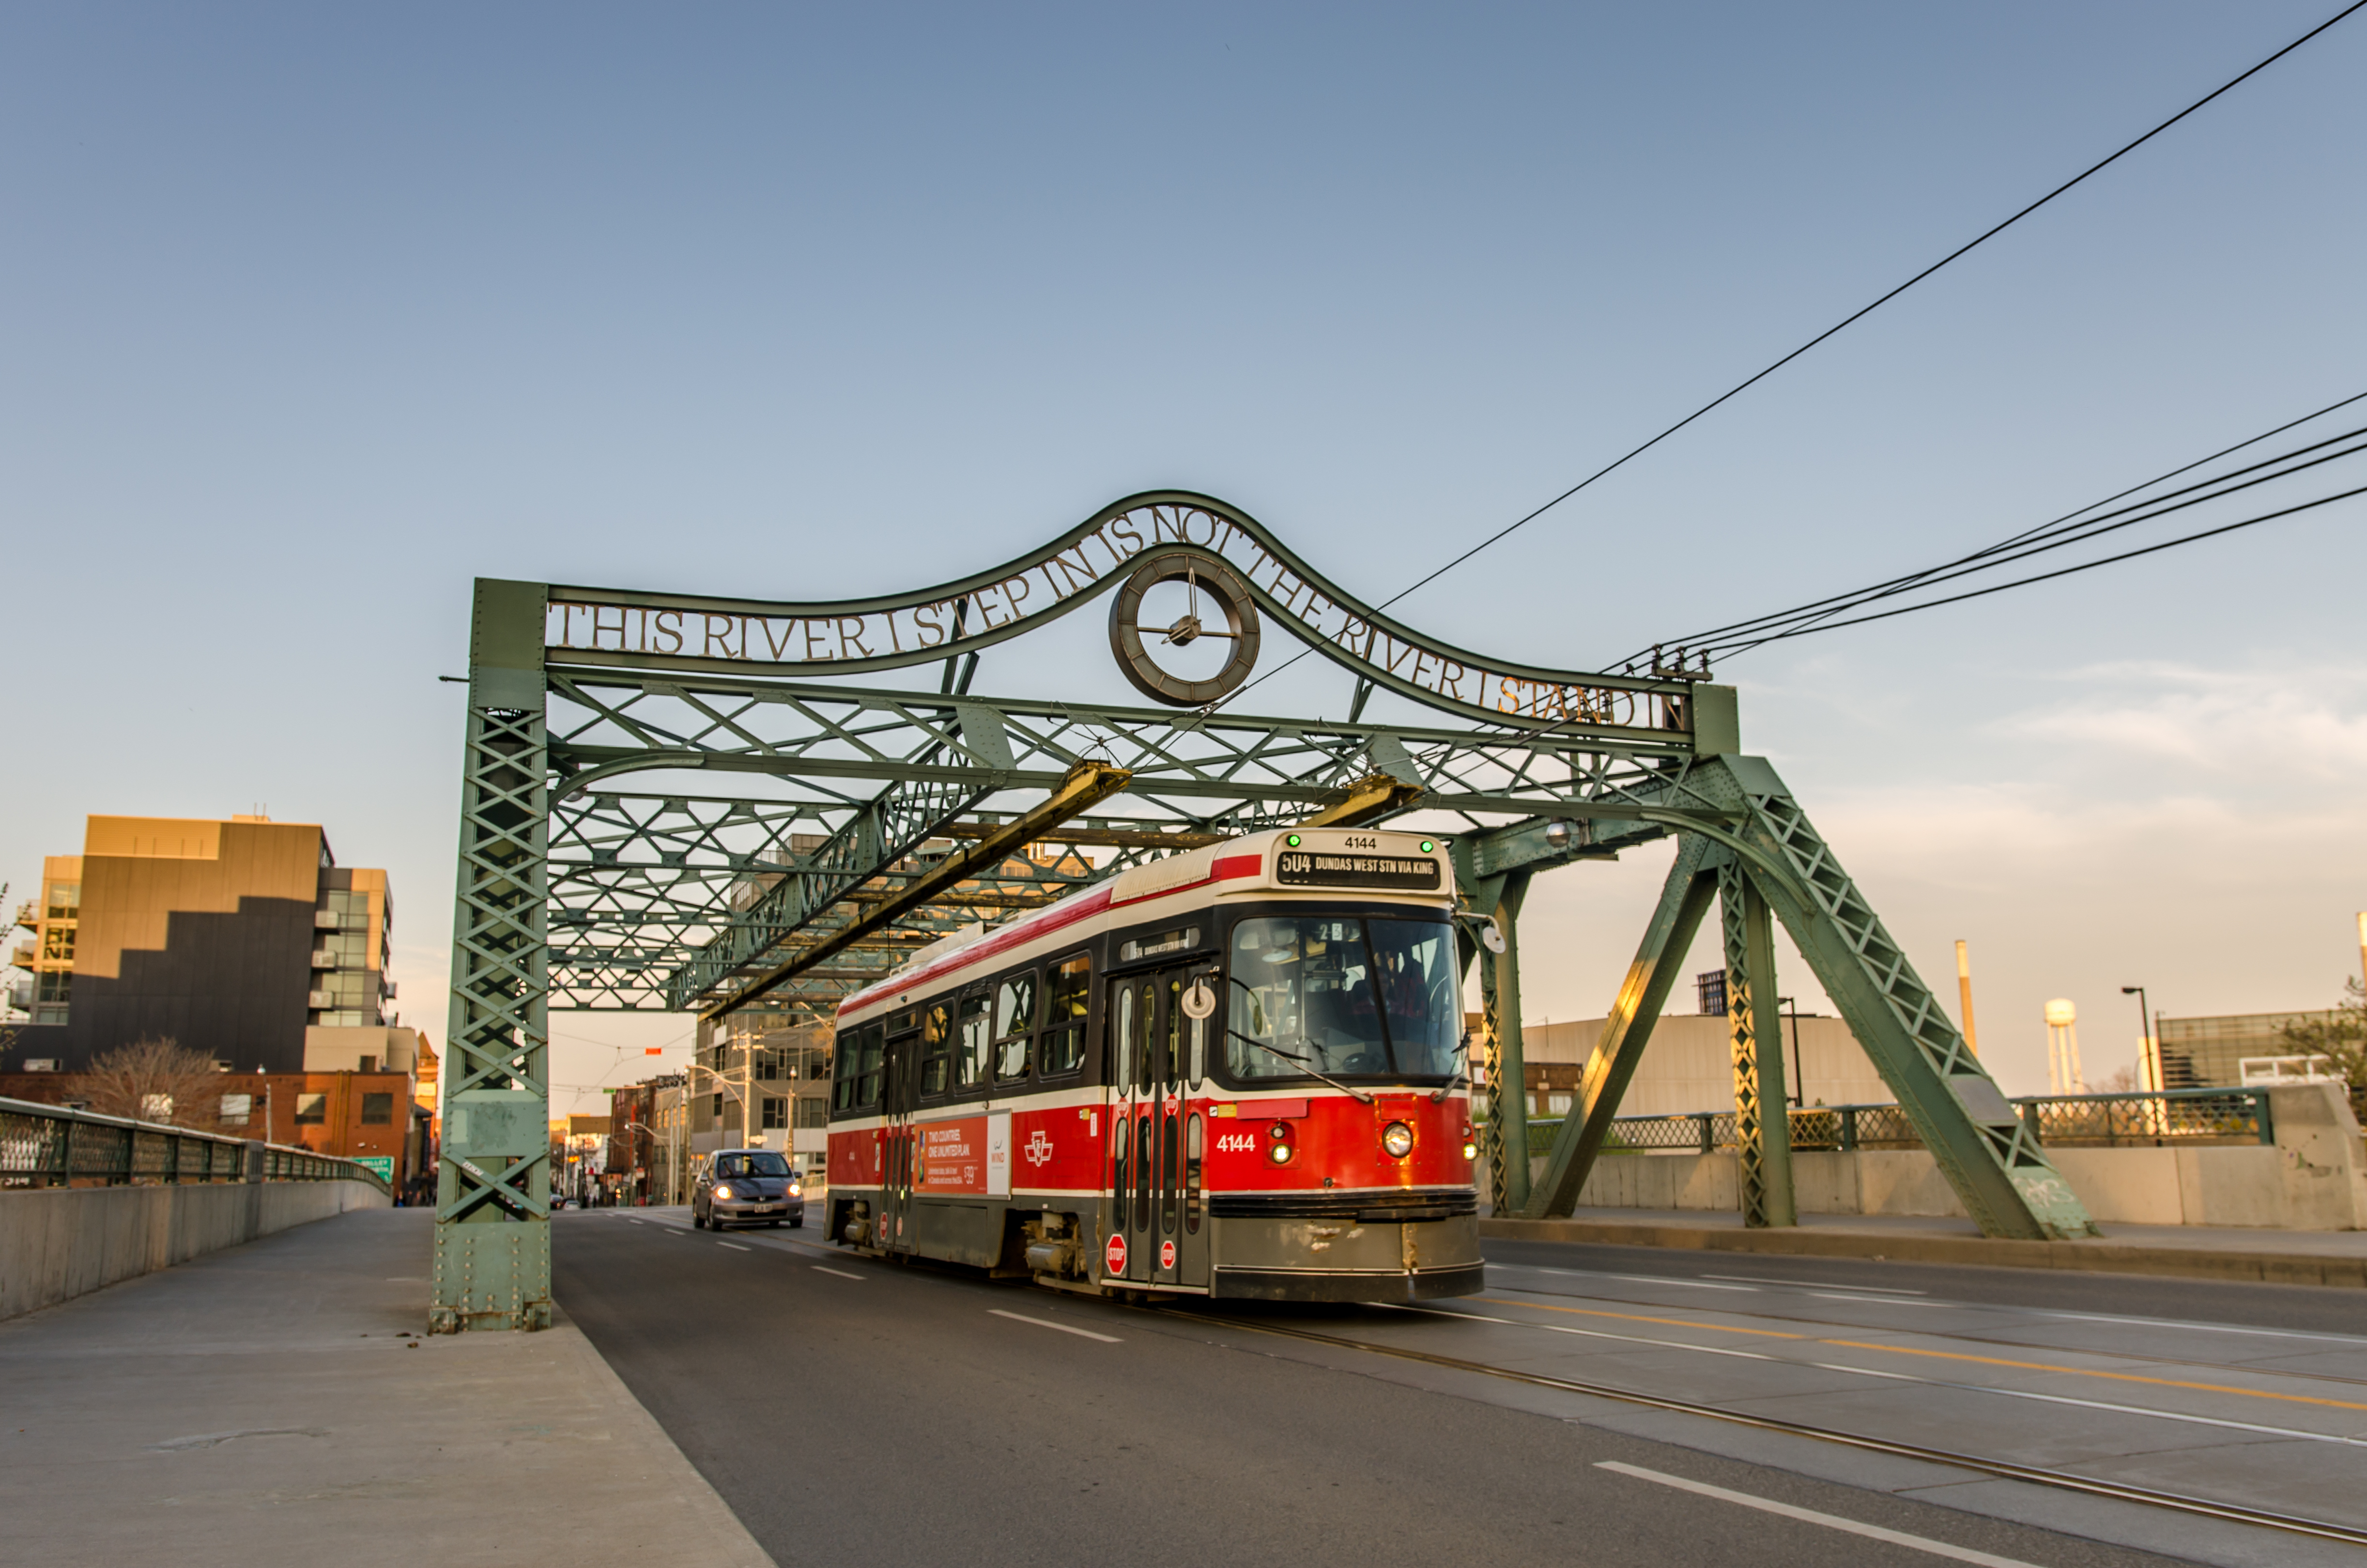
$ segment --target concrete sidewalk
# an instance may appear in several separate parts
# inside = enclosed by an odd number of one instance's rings
[[[2049,1243],[1989,1239],[1967,1219],[1829,1214],[1805,1215],[1796,1228],[1749,1230],[1737,1214],[1689,1210],[1580,1209],[1567,1220],[1481,1219],[1482,1234],[1492,1238],[1704,1250],[2149,1275],[2182,1278],[2367,1288],[2367,1231],[2321,1232],[2102,1223],[2102,1239]]]
[[[771,1568],[770,1559],[580,1333],[566,1322],[545,1333],[425,1337],[432,1212],[411,1209],[357,1211],[293,1229],[0,1324],[0,1505],[14,1561],[76,1567],[141,1561],[244,1567],[319,1561],[353,1568],[501,1568],[562,1561],[573,1567]]]

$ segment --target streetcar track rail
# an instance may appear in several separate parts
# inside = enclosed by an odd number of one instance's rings
[[[1438,1353],[1272,1322],[1234,1317],[1222,1320],[1226,1326],[1377,1355],[1563,1392],[1827,1442],[1853,1449],[1954,1467],[2012,1481],[2367,1548],[2367,1529],[1991,1458],[1834,1429],[1770,1415],[1742,1413],[1710,1404],[1496,1365]],[[1132,1308],[1206,1325],[1207,1316],[1170,1307]]]

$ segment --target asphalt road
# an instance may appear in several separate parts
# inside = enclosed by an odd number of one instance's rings
[[[1902,1461],[1863,1460],[1863,1488],[1604,1428],[1568,1395],[1257,1333],[1253,1316],[1143,1312],[938,1268],[871,1263],[781,1232],[708,1236],[652,1211],[600,1210],[561,1215],[553,1235],[559,1302],[779,1564],[1182,1564],[1374,1562],[1681,1564],[1929,1564],[1948,1559],[2065,1567],[2176,1561],[1899,1495]],[[1921,1538],[1921,1547],[1863,1533],[1864,1527]]]

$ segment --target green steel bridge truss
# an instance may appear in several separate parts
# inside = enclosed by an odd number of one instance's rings
[[[904,597],[803,605],[479,580],[471,635],[432,1327],[537,1327],[549,1324],[549,1014],[553,1008],[692,1012],[711,1019],[750,1006],[816,1020],[942,936],[1036,907],[1135,864],[1266,826],[1451,812],[1467,963],[1479,964],[1489,1082],[1516,1089],[1493,1097],[1487,1172],[1498,1213],[1543,1217],[1570,1211],[1709,904],[1721,906],[1747,1223],[1795,1223],[1771,927],[1780,918],[1985,1233],[2056,1239],[2093,1233],[2087,1215],[1772,768],[1740,751],[1734,693],[1690,671],[1610,675],[1512,666],[1437,642],[1357,604],[1240,511],[1205,496],[1158,492],[1118,502],[1029,558]],[[1258,716],[1224,706],[1119,706],[973,693],[979,650],[1161,573],[1227,593],[1250,629],[1277,624],[1355,676],[1354,716],[1380,688],[1412,699],[1421,722]],[[1523,1108],[1517,912],[1535,874],[1665,837],[1678,857],[1552,1152],[1532,1181]]]

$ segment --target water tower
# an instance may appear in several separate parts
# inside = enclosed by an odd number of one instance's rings
[[[2050,1090],[2056,1095],[2089,1093],[2078,1056],[2076,1030],[2077,1009],[2069,999],[2056,998],[2044,1004],[2044,1017],[2048,1028]]]

